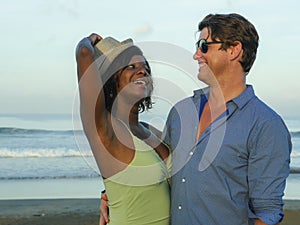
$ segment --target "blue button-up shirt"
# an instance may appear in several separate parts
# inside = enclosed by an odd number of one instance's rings
[[[201,102],[209,95],[209,88],[202,89],[194,92],[194,96],[181,101],[172,108],[169,114],[165,130],[165,140],[172,150],[173,157],[171,186],[171,225],[236,225],[253,224],[255,218],[259,218],[267,224],[275,224],[283,218],[283,203],[282,198],[284,191],[286,179],[289,173],[289,167],[291,147],[291,140],[290,135],[282,119],[270,108],[255,96],[252,86],[248,85],[245,91],[237,97],[226,103],[227,110],[219,117],[201,134],[200,138],[196,140]]]

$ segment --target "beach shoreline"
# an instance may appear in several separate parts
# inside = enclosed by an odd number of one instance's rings
[[[90,198],[74,198],[70,199],[35,199],[13,200],[0,200],[0,224],[3,225],[54,225],[98,225],[99,217],[99,207],[100,199]],[[285,217],[281,225],[299,225],[300,217],[300,200],[285,200],[284,213],[285,211]]]

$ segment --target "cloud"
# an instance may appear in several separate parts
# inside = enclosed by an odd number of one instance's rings
[[[134,31],[134,35],[136,39],[137,38],[143,37],[152,33],[153,31],[153,29],[149,23],[145,23],[135,29]]]
[[[80,8],[77,1],[75,0],[67,0],[69,1],[63,0],[61,0],[57,2],[49,2],[47,1],[39,2],[37,6],[38,10],[42,13],[40,14],[51,16],[55,15],[58,16],[58,15],[62,17],[67,15],[68,17],[77,19],[79,17],[79,13],[78,8]]]

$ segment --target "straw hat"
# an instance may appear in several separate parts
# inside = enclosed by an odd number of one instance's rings
[[[115,39],[111,37],[106,37],[97,43],[94,48],[95,52],[95,59],[98,69],[100,76],[103,76],[112,62],[117,58],[117,56],[127,49],[133,46],[133,40],[131,39],[127,39],[121,42],[120,42]],[[108,79],[107,76],[106,79]]]

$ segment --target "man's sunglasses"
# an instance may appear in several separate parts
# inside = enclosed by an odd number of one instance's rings
[[[224,43],[221,41],[217,41],[207,42],[207,40],[202,38],[203,39],[199,39],[196,43],[196,51],[199,48],[200,49],[202,53],[207,53],[208,49],[208,46],[211,44],[215,44]]]

